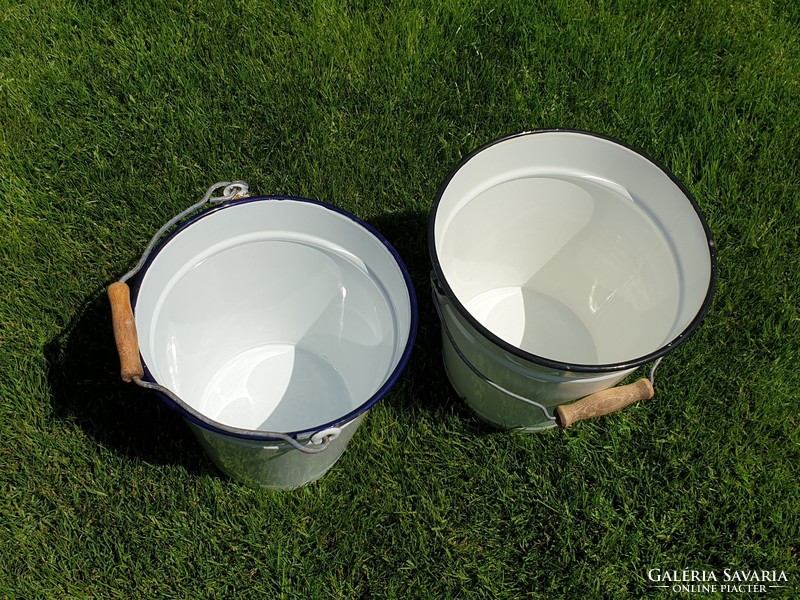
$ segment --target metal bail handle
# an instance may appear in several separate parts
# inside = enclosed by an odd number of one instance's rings
[[[123,283],[136,274],[141,269],[160,238],[174,225],[187,216],[202,207],[207,203],[218,203],[238,199],[248,196],[249,185],[243,181],[235,181],[233,182],[218,182],[209,187],[201,200],[172,218],[159,229],[150,241],[136,266],[123,276],[119,281]],[[213,196],[214,193],[221,188],[224,188],[221,196]]]
[[[130,300],[130,291],[126,281],[139,272],[163,234],[179,221],[209,202],[217,203],[232,200],[246,196],[249,188],[248,184],[242,181],[218,182],[209,187],[201,200],[172,218],[159,229],[151,239],[136,266],[108,288],[108,294],[111,306],[115,341],[120,359],[122,380],[126,382],[138,382],[145,374],[139,354],[138,336]],[[213,196],[220,188],[224,188],[221,196]]]
[[[130,299],[130,290],[126,281],[138,273],[164,233],[181,220],[208,203],[219,203],[238,199],[248,196],[249,185],[241,180],[233,182],[219,182],[209,187],[202,199],[171,219],[160,228],[150,241],[136,266],[108,288],[108,294],[111,306],[114,335],[121,366],[121,378],[126,382],[132,382],[141,387],[162,393],[198,421],[215,426],[220,424],[209,423],[209,419],[196,411],[171,390],[155,382],[143,381],[144,371],[139,351],[138,336]],[[304,444],[287,434],[280,432],[258,431],[260,437],[286,442],[301,452],[307,454],[317,454],[325,451],[341,432],[340,428],[331,427],[312,434],[308,443]],[[221,189],[223,193],[217,197],[213,194]],[[241,434],[247,434],[247,430],[237,430]]]

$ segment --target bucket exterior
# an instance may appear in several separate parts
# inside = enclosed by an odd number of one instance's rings
[[[292,490],[322,478],[341,457],[346,447],[367,414],[363,414],[341,426],[341,432],[336,439],[330,441],[325,451],[315,454],[304,454],[292,446],[286,443],[267,442],[235,438],[212,431],[188,421],[190,427],[208,455],[221,471],[230,477],[252,487],[258,487],[279,490]]]
[[[464,158],[440,187],[431,212],[428,231],[433,299],[441,322],[444,366],[452,386],[481,419],[504,429],[540,430],[556,425],[555,408],[614,386],[642,365],[659,359],[690,337],[702,321],[712,301],[716,278],[716,252],[711,233],[693,197],[677,178],[647,155],[611,138],[576,130],[540,130],[518,133],[487,144]]]

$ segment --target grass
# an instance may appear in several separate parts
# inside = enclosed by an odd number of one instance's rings
[[[255,597],[418,597],[555,598],[675,595],[650,589],[648,569],[774,569],[788,573],[787,597],[800,593],[800,434],[797,391],[800,386],[800,13],[795,2],[514,1],[272,2],[236,0],[140,2],[0,1],[0,501],[0,597]],[[611,135],[643,149],[673,170],[698,199],[718,242],[720,271],[717,297],[703,328],[660,366],[656,400],[597,421],[535,435],[495,432],[481,425],[450,389],[441,367],[438,323],[428,297],[425,223],[436,188],[462,155],[503,134],[540,127],[576,127]],[[420,297],[421,328],[410,366],[394,391],[373,410],[336,467],[316,484],[280,495],[243,487],[216,472],[182,422],[152,396],[119,383],[103,287],[129,269],[158,225],[197,199],[214,180],[245,179],[255,192],[301,195],[334,203],[370,221],[394,243],[409,267]]]

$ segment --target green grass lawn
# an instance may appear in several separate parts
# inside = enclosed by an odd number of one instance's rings
[[[784,570],[790,586],[767,595],[800,597],[800,309],[800,6],[795,0],[647,1],[402,0],[382,6],[369,2],[0,0],[0,537],[0,597],[320,598],[324,597],[515,598],[680,596],[650,587],[649,569]],[[719,275],[716,299],[702,328],[659,367],[656,399],[602,419],[533,435],[493,431],[480,423],[450,389],[441,366],[439,328],[429,297],[426,222],[436,189],[463,155],[502,134],[543,127],[581,128],[612,136],[645,150],[672,170],[695,195],[718,242]],[[420,298],[420,332],[410,365],[392,394],[374,408],[338,464],[319,482],[291,493],[247,489],[217,472],[181,420],[148,393],[120,383],[104,287],[132,267],[154,230],[219,180],[245,179],[255,193],[303,195],[340,206],[371,222],[396,246],[410,270]]]

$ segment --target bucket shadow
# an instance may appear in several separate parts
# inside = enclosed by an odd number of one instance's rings
[[[480,421],[458,396],[452,387],[445,372],[442,357],[441,327],[433,301],[430,281],[431,265],[428,247],[427,233],[429,214],[425,212],[402,211],[396,213],[377,215],[366,220],[396,249],[408,270],[417,296],[419,320],[416,342],[408,365],[398,385],[401,393],[392,395],[393,401],[403,409],[420,410],[453,414],[460,418],[466,428],[478,433],[487,433],[495,430]]]
[[[123,383],[120,378],[118,358],[113,336],[110,309],[104,289],[99,290],[86,301],[70,325],[47,345],[48,380],[52,392],[54,416],[57,420],[78,426],[100,445],[131,458],[154,464],[179,465],[196,474],[216,471],[182,418],[161,403],[155,394],[132,384]]]
[[[77,425],[99,444],[129,458],[155,464],[178,465],[195,474],[218,472],[182,418],[163,404],[153,392],[122,382],[119,375],[119,361],[114,341],[110,310],[104,286],[89,297],[66,328],[46,346],[48,381],[52,392],[54,417],[65,423]],[[479,420],[454,391],[446,375],[442,360],[441,329],[431,295],[430,276],[431,269],[427,243],[428,213],[404,211],[374,216],[366,219],[396,249],[407,268],[416,292],[419,318],[416,342],[408,364],[390,401],[398,410],[456,416],[467,430],[477,434],[495,432],[495,429]]]

